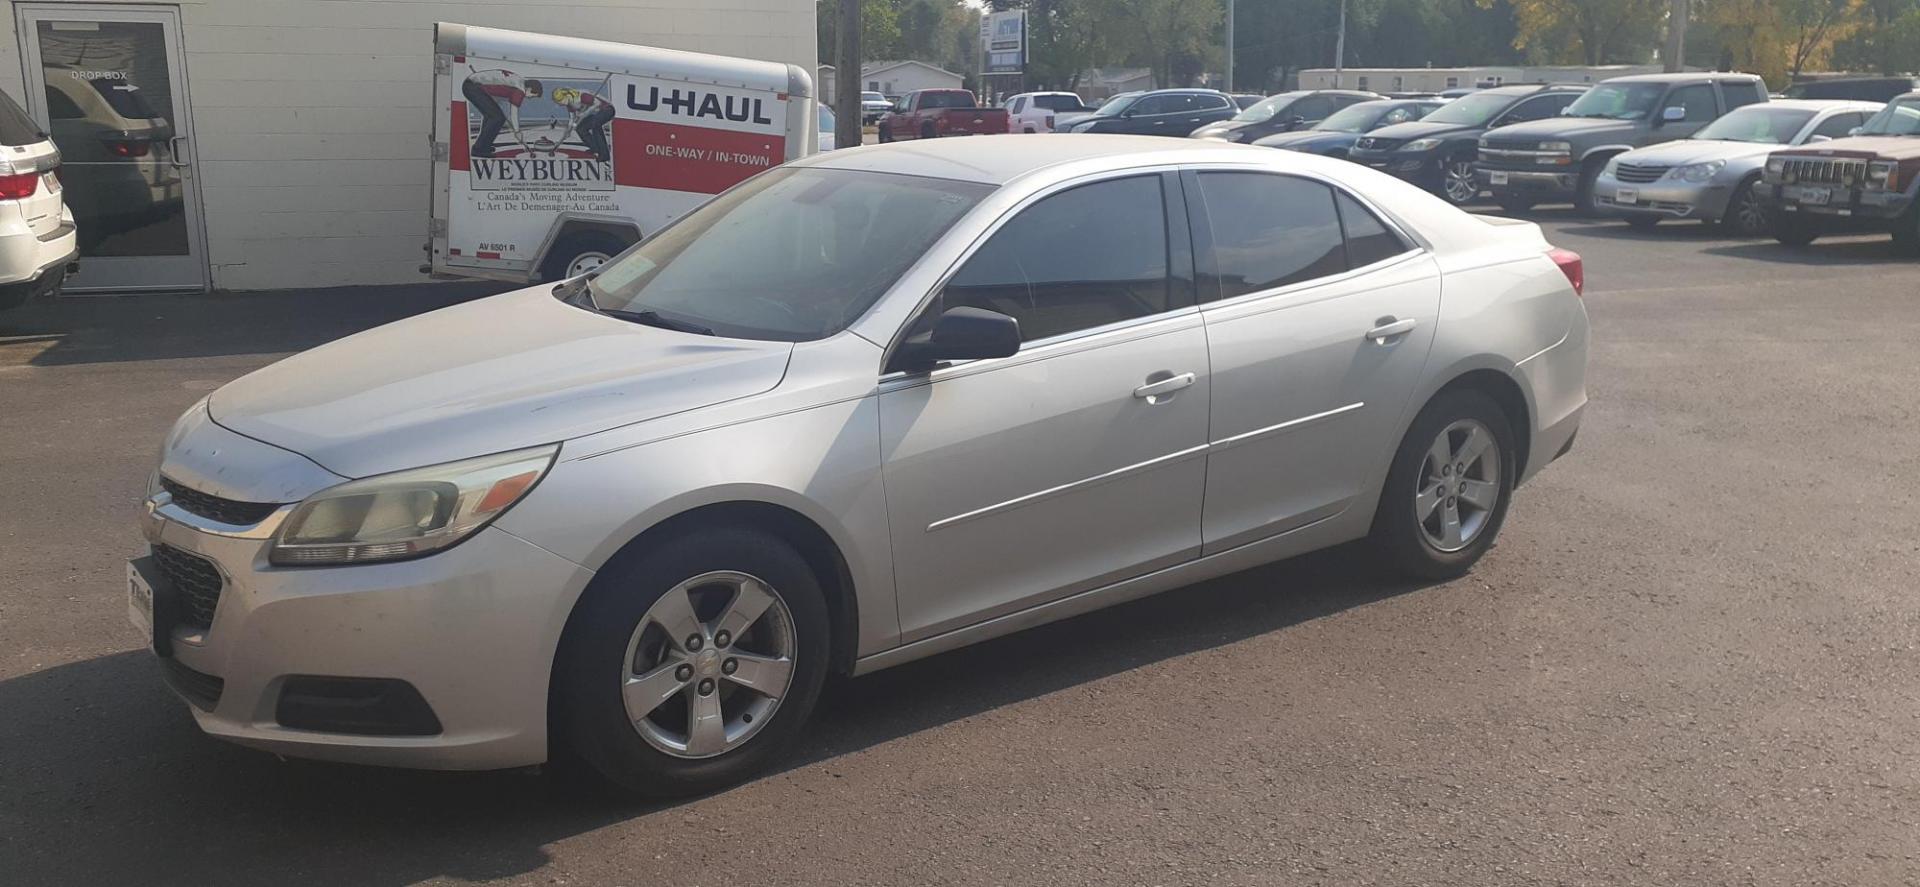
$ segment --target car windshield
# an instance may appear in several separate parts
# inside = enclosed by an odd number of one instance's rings
[[[1602,83],[1585,93],[1563,112],[1566,116],[1628,120],[1642,119],[1648,116],[1664,90],[1661,83]]]
[[[1069,94],[1056,94],[1054,95],[1042,95],[1034,97],[1034,105],[1044,109],[1058,111],[1072,111],[1087,110],[1085,106],[1077,95]]]
[[[1813,117],[1815,112],[1809,110],[1768,107],[1764,105],[1753,105],[1734,110],[1693,134],[1692,139],[1767,144],[1788,144]]]
[[[1124,112],[1134,101],[1144,94],[1139,92],[1118,94],[1108,99],[1095,110],[1093,116],[1117,116]]]
[[[1298,92],[1278,94],[1260,101],[1241,111],[1232,118],[1235,122],[1256,123],[1268,121],[1302,94]]]
[[[778,168],[752,178],[706,203],[606,265],[585,284],[592,308],[654,325],[731,337],[783,341],[806,341],[834,335],[866,311],[929,246],[994,188],[978,183],[873,172],[811,168]],[[563,295],[571,301],[580,291],[569,288]]]
[[[1424,121],[1450,125],[1475,127],[1483,125],[1516,101],[1517,96],[1495,93],[1479,93],[1457,99],[1439,108],[1425,117]]]
[[[1920,135],[1920,99],[1909,99],[1889,103],[1858,130],[1860,135],[1906,136]]]
[[[1364,102],[1350,106],[1335,113],[1311,128],[1315,130],[1354,133],[1363,133],[1373,128],[1379,119],[1400,106],[1396,104],[1387,103]]]

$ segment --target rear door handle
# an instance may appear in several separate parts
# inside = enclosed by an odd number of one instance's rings
[[[1188,372],[1177,375],[1173,375],[1143,384],[1133,390],[1133,397],[1147,400],[1150,403],[1158,403],[1159,399],[1192,385],[1197,380],[1194,372]]]
[[[1376,321],[1376,326],[1368,331],[1365,337],[1374,341],[1378,344],[1386,344],[1386,340],[1409,332],[1417,326],[1417,319],[1412,318],[1396,320],[1390,316],[1381,318]]]

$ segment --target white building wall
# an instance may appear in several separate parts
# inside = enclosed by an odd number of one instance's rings
[[[447,21],[766,59],[816,68],[815,0],[184,0],[174,5],[180,13],[213,287],[243,289],[419,282],[426,238],[433,23]],[[0,88],[21,97],[24,83],[16,16],[8,15],[0,48]]]
[[[862,90],[877,89],[887,95],[901,95],[918,89],[937,88],[960,88],[964,80],[959,76],[921,65],[902,65],[884,70],[865,74],[862,78]]]

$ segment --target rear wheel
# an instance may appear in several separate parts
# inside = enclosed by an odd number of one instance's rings
[[[1920,258],[1920,204],[1916,204],[1895,221],[1892,233],[1893,242],[1897,251],[1903,256]]]
[[[1751,237],[1767,234],[1769,228],[1769,214],[1756,193],[1757,177],[1744,180],[1730,197],[1728,206],[1721,220],[1722,225],[1728,232],[1738,236]]]
[[[938,137],[934,125],[930,122],[922,124],[920,137],[923,139],[932,139]]]
[[[1372,531],[1372,542],[1399,572],[1421,579],[1442,580],[1464,575],[1490,548],[1502,524],[1517,472],[1513,434],[1504,412],[1488,395],[1472,389],[1455,389],[1436,396],[1415,419],[1394,458],[1382,492]]]
[[[1771,219],[1769,225],[1771,234],[1779,243],[1794,247],[1803,247],[1812,243],[1821,235],[1817,226],[1800,217],[1789,214],[1781,214]]]
[[[1479,196],[1479,188],[1474,175],[1472,157],[1456,156],[1442,162],[1442,185],[1441,196],[1455,206],[1463,206],[1470,203]]]
[[[541,280],[550,282],[568,279],[595,270],[628,247],[630,242],[608,232],[588,230],[566,234],[550,249],[540,268]]]
[[[830,647],[828,613],[822,589],[803,558],[781,539],[750,529],[724,528],[687,533],[609,566],[595,579],[570,623],[559,654],[555,691],[560,701],[558,731],[579,761],[619,789],[639,796],[664,797],[703,793],[738,783],[782,757],[798,737],[823,687]]]

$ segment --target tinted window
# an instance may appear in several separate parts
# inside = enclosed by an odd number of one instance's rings
[[[1660,113],[1664,116],[1665,108],[1679,107],[1685,110],[1684,122],[1708,122],[1719,116],[1711,86],[1703,84],[1677,88],[1667,95]]]
[[[1017,114],[1024,110],[1027,99],[1024,97],[1020,97],[1013,100],[1011,111]]]
[[[1863,113],[1842,113],[1831,116],[1817,126],[1811,135],[1822,135],[1836,139],[1848,137],[1851,130],[1862,125],[1865,118]]]
[[[1044,95],[1035,98],[1034,103],[1039,107],[1050,110],[1061,111],[1072,111],[1085,110],[1087,106],[1075,95]]]
[[[961,92],[948,92],[944,91],[922,94],[919,105],[923,109],[956,108],[971,108],[975,106],[974,100],[970,94]]]
[[[1176,113],[1184,108],[1183,95],[1150,95],[1143,98],[1128,110],[1137,115]]]
[[[1743,81],[1722,81],[1721,86],[1728,109],[1767,101],[1766,93],[1759,83]]]
[[[1324,96],[1309,96],[1294,103],[1283,111],[1281,115],[1282,119],[1300,118],[1309,121],[1323,120],[1331,114],[1335,106],[1334,99]]]
[[[1480,126],[1485,124],[1497,114],[1508,107],[1513,101],[1513,96],[1503,93],[1482,93],[1458,99],[1433,112],[1427,119],[1431,122],[1462,126]]]
[[[1204,287],[1217,285],[1220,299],[1297,283],[1347,270],[1340,222],[1334,205],[1332,188],[1319,183],[1292,177],[1255,173],[1202,173],[1198,175],[1204,213],[1211,235],[1211,283],[1202,282]]]
[[[1335,198],[1346,241],[1348,265],[1353,268],[1363,267],[1401,254],[1409,250],[1408,245],[1376,216],[1348,195],[1338,192]]]
[[[1719,118],[1693,135],[1694,140],[1736,141],[1763,144],[1787,144],[1813,117],[1814,111],[1768,105],[1738,109]]]
[[[0,93],[0,144],[11,146],[31,145],[47,140],[47,136],[40,129],[36,123],[6,93]]]
[[[1019,320],[1023,339],[1030,341],[1166,311],[1171,307],[1166,219],[1160,179],[1154,175],[1084,185],[1046,198],[1023,211],[994,234],[944,287],[941,307],[973,306],[1009,315]]]
[[[49,114],[49,118],[54,120],[67,119],[83,119],[85,115],[84,111],[61,89],[49,83],[45,90]]]
[[[1563,93],[1535,97],[1519,103],[1515,108],[1501,123],[1506,124],[1545,119],[1558,115],[1577,96]]]
[[[1193,97],[1192,107],[1201,110],[1217,110],[1227,108],[1231,105],[1230,99],[1222,95],[1214,95],[1198,94]]]

